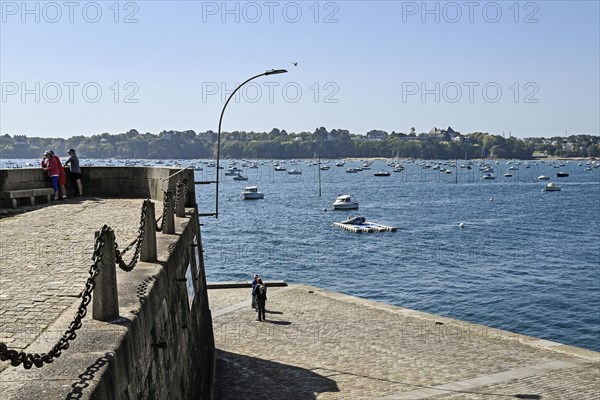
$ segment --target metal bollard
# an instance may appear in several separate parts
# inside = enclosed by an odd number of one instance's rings
[[[99,267],[99,273],[95,279],[95,287],[93,293],[92,318],[101,321],[110,321],[119,317],[119,311],[117,287],[116,272],[115,241],[114,231],[110,228],[104,232],[104,246],[100,249],[100,254],[102,258]],[[97,238],[101,231],[97,231],[95,235]]]
[[[140,255],[140,261],[147,262],[156,261],[157,257],[156,231],[155,208],[154,203],[148,200],[146,204],[145,225],[144,224],[143,240],[141,244]]]
[[[183,185],[177,185],[176,192],[177,200],[178,198],[177,203],[176,216],[179,217],[185,217],[185,209],[184,194]]]
[[[167,211],[165,217],[166,218],[164,222],[162,233],[167,234],[175,234],[174,207],[174,198],[172,195],[167,198]]]

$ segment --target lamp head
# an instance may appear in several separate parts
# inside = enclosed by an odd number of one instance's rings
[[[276,70],[272,69],[265,72],[264,75],[279,74],[283,73],[287,73],[288,71],[284,69],[280,69]]]

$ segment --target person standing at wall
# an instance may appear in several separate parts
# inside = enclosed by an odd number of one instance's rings
[[[71,178],[75,183],[77,187],[77,192],[74,196],[82,196],[83,192],[81,180],[81,171],[79,161],[74,149],[70,149],[68,152],[69,156],[68,160],[65,162],[64,167],[70,166],[70,174]]]
[[[54,200],[59,200],[59,166],[57,161],[50,150],[45,151],[43,159],[41,163],[42,168],[47,174],[50,178],[54,192]]]
[[[256,294],[256,290],[257,284],[258,286],[257,280],[259,277],[258,273],[253,275],[252,286],[252,303],[251,305],[253,309],[257,309]]]
[[[266,319],[265,312],[266,314],[267,288],[260,277],[257,281],[258,285],[256,289],[256,294],[258,310],[258,321],[265,321]]]
[[[56,156],[54,152],[50,150],[52,157],[56,160],[59,174],[59,177],[58,184],[60,188],[62,196],[61,195],[62,200],[67,198],[66,193],[66,174],[60,159],[58,156]]]

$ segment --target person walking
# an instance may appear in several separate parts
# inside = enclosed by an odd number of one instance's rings
[[[83,192],[81,180],[81,171],[79,161],[74,149],[70,149],[68,152],[69,156],[68,160],[64,164],[65,169],[68,165],[70,168],[70,177],[75,183],[77,187],[77,191],[75,196],[82,196]]]
[[[256,295],[258,310],[258,321],[266,321],[266,317],[265,315],[266,311],[267,289],[266,285],[263,282],[261,278],[258,278],[257,281]]]
[[[56,160],[51,151],[47,150],[44,154],[43,159],[41,164],[43,169],[50,178],[54,192],[54,200],[59,200],[59,167]]]
[[[256,287],[258,286],[257,281],[257,280],[259,277],[258,273],[253,275],[252,286],[252,301],[251,306],[253,309],[257,309],[256,292]]]

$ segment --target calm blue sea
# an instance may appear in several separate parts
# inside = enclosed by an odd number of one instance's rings
[[[319,198],[319,168],[300,161],[281,165],[302,170],[302,176],[275,171],[271,163],[266,161],[256,169],[242,168],[249,181],[234,181],[231,176],[221,176],[219,219],[202,217],[206,272],[209,281],[249,280],[254,272],[268,279],[284,279],[291,283],[303,283],[383,302],[600,351],[600,167],[586,172],[586,162],[571,161],[556,169],[558,162],[529,162],[530,168],[505,161],[487,162],[494,170],[495,180],[482,180],[477,163],[470,169],[440,164],[440,170],[451,169],[451,174],[421,167],[420,162],[401,161],[406,170],[386,177],[374,177],[373,173],[383,169],[393,171],[383,160],[375,161],[370,169],[350,175],[344,170],[362,165],[359,161],[347,162],[344,167],[335,167],[335,160],[327,162],[331,170],[321,172],[322,194]],[[364,215],[369,220],[398,227],[398,232],[355,234],[333,227],[332,223],[351,215]],[[214,185],[200,185],[196,187],[200,212],[214,212]],[[339,194],[352,194],[360,203],[359,211],[331,211],[331,204]],[[241,190],[255,184],[265,195],[264,200],[242,201]],[[194,160],[203,170],[196,171],[196,180],[215,179],[215,169]],[[542,192],[547,181],[535,181],[539,175],[547,175],[563,189],[559,192]],[[80,160],[95,165],[124,165],[123,161]],[[17,165],[36,164],[35,160],[13,160]],[[556,178],[558,171],[570,173],[568,178]],[[148,161],[138,161],[135,165],[154,164]],[[173,161],[164,161],[162,165],[177,164]],[[192,161],[178,161],[182,167]],[[437,161],[427,161],[434,168]]]
[[[471,169],[440,166],[452,170],[451,174],[423,168],[417,163],[402,162],[406,169],[387,177],[374,177],[373,173],[382,169],[393,170],[382,160],[374,162],[370,169],[350,175],[345,169],[363,164],[357,160],[339,168],[330,160],[331,170],[321,172],[322,196],[318,195],[318,168],[300,160],[296,166],[284,165],[302,170],[302,175],[289,175],[285,172],[274,172],[270,161],[256,169],[243,169],[248,181],[236,181],[224,175],[220,187],[220,218],[202,218],[207,278],[211,281],[248,280],[255,271],[268,279],[284,279],[291,283],[304,283],[366,298],[600,351],[600,168],[585,172],[586,165],[571,161],[563,167],[554,168],[549,161],[532,163],[526,170],[523,162],[512,171],[506,161],[491,163],[496,180],[482,180],[476,163]],[[355,234],[333,227],[332,222],[344,220],[349,214],[365,216],[369,220],[398,227],[398,232]],[[352,194],[360,203],[359,211],[331,211],[331,204],[339,194]],[[197,199],[202,212],[214,211],[214,186],[197,186]],[[256,201],[241,200],[241,190],[248,185],[257,185],[266,198]],[[542,192],[545,183],[534,180],[544,173],[563,188],[561,192]],[[214,168],[196,172],[198,179],[214,178]],[[569,178],[556,178],[557,171],[569,172]],[[502,176],[507,171],[514,173],[512,178]]]

